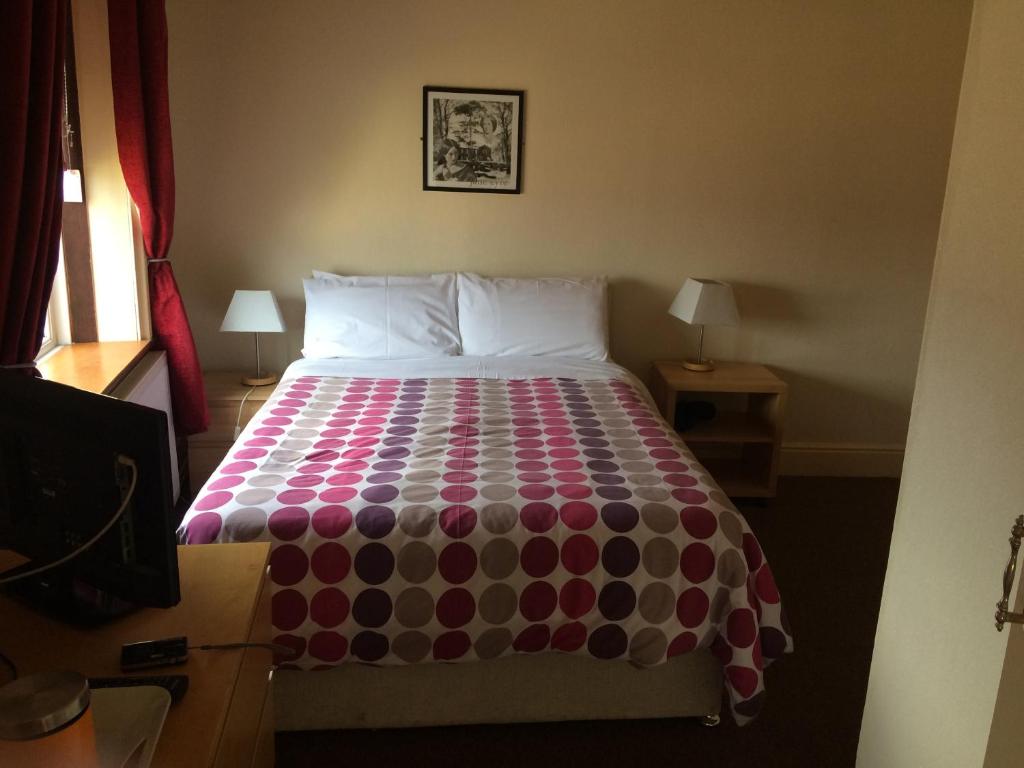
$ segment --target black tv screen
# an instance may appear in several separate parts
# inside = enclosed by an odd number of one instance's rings
[[[32,602],[48,603],[54,610],[98,614],[134,606],[170,607],[180,600],[178,579],[167,418],[162,411],[13,372],[0,372],[0,544],[31,559],[22,571],[59,560],[92,538],[112,518],[127,497],[135,473],[135,488],[120,519],[100,540],[65,565],[15,583],[20,595]]]

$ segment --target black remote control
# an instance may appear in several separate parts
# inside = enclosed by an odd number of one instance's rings
[[[189,687],[189,679],[187,675],[161,675],[159,676],[126,676],[104,677],[92,677],[87,680],[90,689],[134,687],[143,686],[154,686],[166,689],[171,696],[172,705],[177,703],[182,699]]]

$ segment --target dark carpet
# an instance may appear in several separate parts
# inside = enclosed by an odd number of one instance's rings
[[[709,729],[687,720],[655,720],[292,733],[277,734],[277,766],[482,766],[489,768],[520,766],[711,766],[843,768],[854,763],[898,488],[897,480],[846,478],[780,478],[778,496],[767,504],[741,506],[771,562],[794,631],[796,651],[766,670],[767,702],[757,721],[739,729],[724,715],[720,727]]]

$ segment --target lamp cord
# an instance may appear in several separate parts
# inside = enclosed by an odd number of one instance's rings
[[[135,462],[131,458],[121,455],[117,455],[117,462],[130,468],[132,472],[131,483],[127,493],[120,506],[110,519],[95,535],[82,545],[67,555],[53,562],[0,579],[0,585],[6,585],[37,574],[50,570],[66,563],[76,558],[90,548],[108,532],[121,518],[128,507],[136,489],[138,477],[138,470]],[[4,573],[8,574],[18,569],[14,568]]]
[[[234,439],[237,440],[241,431],[241,416],[245,403],[250,395],[255,391],[256,387],[254,386],[247,391],[243,397],[240,403],[236,419],[236,424],[234,430]]]

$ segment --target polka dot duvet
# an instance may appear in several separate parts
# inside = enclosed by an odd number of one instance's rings
[[[615,364],[571,359],[455,358],[419,361],[304,360],[294,364],[199,494],[178,531],[185,543],[270,541],[274,639],[298,654],[284,664],[311,670],[352,661],[386,665],[483,660],[514,653],[564,652],[649,666],[706,646],[721,663],[734,717],[741,724],[756,716],[764,700],[763,667],[793,647],[772,571],[747,523],[654,409],[640,383]]]

